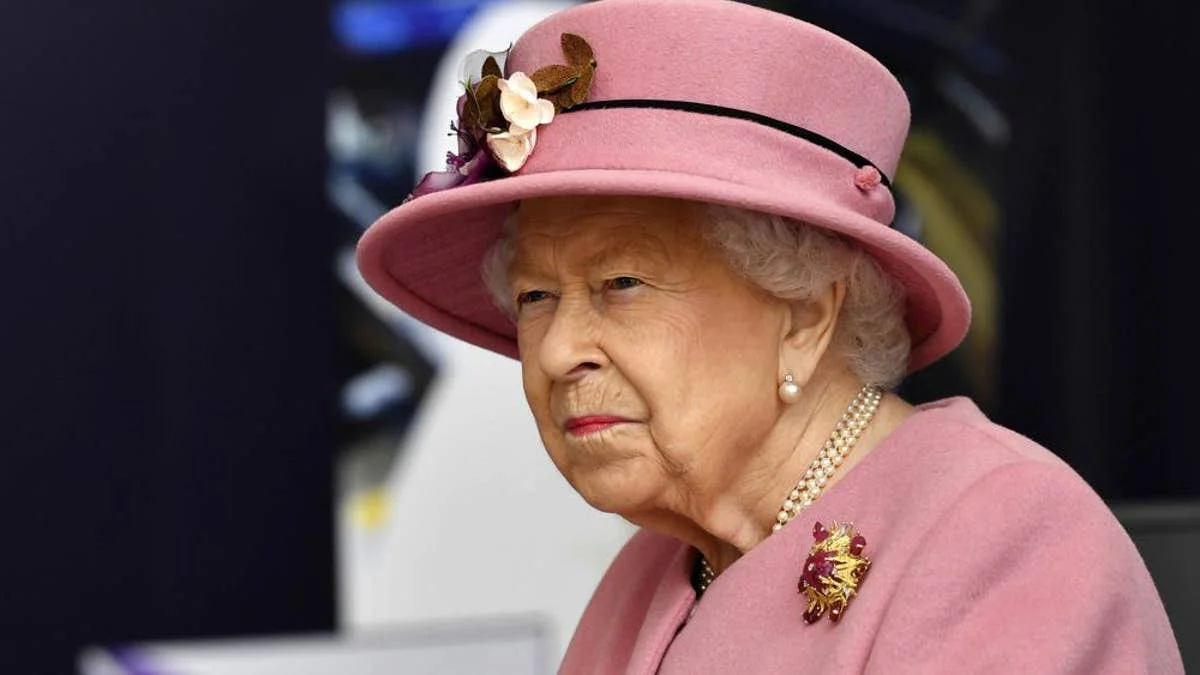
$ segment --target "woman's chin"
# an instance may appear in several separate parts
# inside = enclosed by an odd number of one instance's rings
[[[619,462],[573,470],[568,479],[572,486],[590,506],[600,511],[620,515],[644,510],[653,499],[662,492],[660,483],[655,478],[655,474],[633,458]]]

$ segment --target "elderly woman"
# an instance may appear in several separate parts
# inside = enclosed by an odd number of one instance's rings
[[[455,122],[460,151],[366,233],[359,246],[359,268],[380,294],[432,327],[520,360],[529,407],[551,460],[587,503],[640,525],[596,589],[561,665],[564,673],[1004,672],[1071,673],[1182,673],[1179,653],[1156,589],[1128,536],[1086,483],[1048,450],[990,421],[965,397],[913,406],[889,391],[905,376],[953,350],[969,325],[969,304],[955,276],[929,251],[889,226],[895,209],[890,180],[907,132],[909,111],[903,88],[876,59],[828,32],[785,16],[723,0],[601,0],[562,12],[532,28],[504,55],[473,59]]]

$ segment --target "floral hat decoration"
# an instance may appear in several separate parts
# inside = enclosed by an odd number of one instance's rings
[[[536,146],[538,127],[553,122],[555,115],[586,102],[597,66],[593,49],[582,36],[563,32],[560,43],[568,64],[553,64],[542,67],[530,74],[518,71],[505,78],[502,69],[508,52],[475,51],[466,58],[464,85],[465,92],[457,101],[458,119],[450,124],[451,134],[458,137],[458,153],[448,152],[446,170],[427,173],[405,201],[430,193],[502,176],[517,171],[523,166]],[[482,65],[472,66],[482,58]]]
[[[478,346],[518,359],[520,352],[513,318],[497,306],[480,273],[482,262],[503,233],[504,221],[527,199],[563,196],[643,196],[719,204],[795,219],[855,241],[906,289],[906,320],[912,344],[909,369],[915,371],[943,356],[961,342],[970,320],[970,304],[955,274],[923,244],[891,226],[897,210],[891,184],[908,131],[911,109],[902,85],[877,59],[834,33],[787,15],[730,0],[593,0],[553,13],[525,31],[503,53],[477,52],[469,56],[451,135],[458,143],[443,169],[424,176],[410,195],[369,227],[358,243],[356,260],[366,282],[385,299],[425,324]]]

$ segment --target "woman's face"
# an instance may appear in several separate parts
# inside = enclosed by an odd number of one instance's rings
[[[575,197],[526,200],[518,211],[510,289],[517,303],[518,334],[525,392],[547,452],[567,480],[593,507],[631,517],[663,509],[677,512],[687,501],[737,488],[732,484],[748,478],[744,469],[781,412],[776,392],[781,371],[780,346],[787,330],[787,306],[733,274],[721,254],[703,241],[691,204],[673,200],[616,197],[590,198]]]

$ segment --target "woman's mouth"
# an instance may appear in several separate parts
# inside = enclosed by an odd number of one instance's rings
[[[627,418],[609,415],[590,415],[568,419],[565,425],[567,433],[573,436],[580,437],[599,432],[618,424],[629,422]]]

